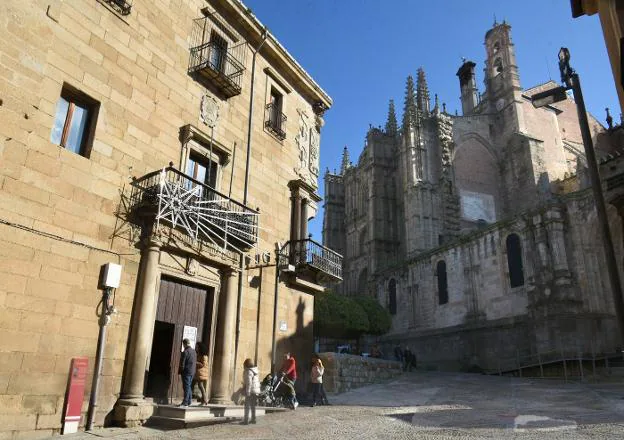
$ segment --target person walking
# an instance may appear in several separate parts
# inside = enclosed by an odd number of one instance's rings
[[[243,381],[245,394],[244,417],[242,423],[246,425],[250,423],[255,424],[256,422],[256,413],[257,397],[260,392],[260,383],[258,370],[251,359],[247,358],[244,362]],[[251,412],[251,418],[249,417]]]
[[[296,397],[296,392],[294,386],[297,379],[296,364],[295,358],[291,355],[290,351],[284,354],[284,359],[280,371],[284,376],[284,383],[289,387],[291,404],[293,409],[297,408],[299,404]]]
[[[323,394],[322,389],[324,369],[321,359],[317,358],[312,359],[311,379],[311,383],[312,387],[313,397],[312,407],[316,406],[317,402],[317,394],[321,400],[321,403],[323,403]]]
[[[182,379],[184,394],[183,402],[179,406],[190,406],[192,399],[192,384],[196,369],[197,356],[195,351],[192,347],[189,339],[185,338],[183,341],[184,350],[181,356],[179,369]]]
[[[197,363],[195,379],[198,385],[201,395],[201,405],[208,405],[207,386],[209,375],[209,365],[207,351],[203,345],[199,344],[197,352],[198,356]]]

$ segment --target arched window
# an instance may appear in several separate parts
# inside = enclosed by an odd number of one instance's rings
[[[397,307],[396,286],[396,281],[393,279],[391,279],[388,285],[388,305],[389,313],[392,315],[396,315],[397,311]]]
[[[500,48],[500,43],[498,42],[496,42],[493,47],[493,53],[496,54],[499,52]]]
[[[522,257],[522,251],[520,239],[517,234],[511,234],[507,236],[506,241],[507,256],[510,285],[512,288],[524,285],[524,281]]]
[[[366,295],[368,291],[367,286],[368,279],[367,268],[364,268],[360,273],[358,280],[358,282],[357,289],[358,287],[357,295]]]
[[[360,255],[362,255],[366,253],[366,249],[367,235],[367,229],[365,226],[360,233],[359,238],[359,249]]]
[[[436,272],[438,284],[438,298],[440,306],[448,303],[448,291],[447,276],[446,265],[445,261],[442,260],[437,263]]]
[[[503,66],[501,58],[497,58],[494,62],[494,68],[495,76],[503,71]]]

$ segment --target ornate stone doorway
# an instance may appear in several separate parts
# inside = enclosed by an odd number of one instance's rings
[[[146,396],[153,397],[158,403],[173,403],[182,399],[183,393],[181,379],[178,370],[181,352],[181,346],[185,328],[196,329],[196,350],[200,347],[207,351],[210,363],[213,357],[214,345],[214,334],[213,325],[215,314],[214,306],[215,302],[214,288],[190,283],[176,279],[163,277],[160,284],[153,338],[152,342],[149,373],[147,379]]]

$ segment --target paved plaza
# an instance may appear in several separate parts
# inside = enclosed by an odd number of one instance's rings
[[[624,383],[584,384],[554,380],[514,378],[455,373],[416,372],[406,374],[396,380],[369,386],[331,397],[333,406],[300,407],[296,411],[269,415],[260,418],[257,425],[242,426],[232,423],[175,431],[163,431],[150,428],[120,429],[103,429],[90,434],[81,433],[64,437],[71,440],[95,439],[95,435],[120,440],[161,439],[358,439],[624,439]]]

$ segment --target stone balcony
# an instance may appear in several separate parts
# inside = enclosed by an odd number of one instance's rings
[[[132,181],[133,188],[130,201],[130,212],[140,225],[145,223],[144,219],[160,224],[162,223],[181,231],[195,241],[200,240],[231,251],[242,252],[251,248],[257,243],[258,223],[258,212],[220,193],[213,188],[186,175],[171,166],[152,172]]]

